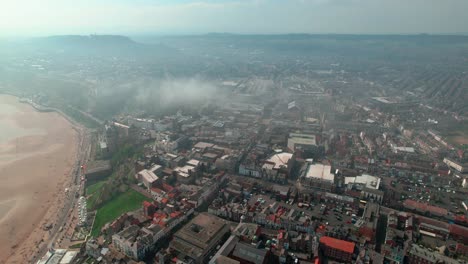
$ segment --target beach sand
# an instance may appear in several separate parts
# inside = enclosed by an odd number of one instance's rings
[[[19,127],[25,130],[24,135],[17,138],[12,138],[0,144],[0,263],[28,263],[32,255],[36,253],[40,241],[48,239],[48,231],[44,231],[43,227],[48,224],[54,224],[58,213],[62,207],[62,202],[65,198],[65,190],[72,182],[71,173],[76,162],[78,147],[78,134],[65,118],[56,113],[42,113],[35,111],[30,105],[19,103],[15,97],[0,95],[0,104],[11,104],[19,110],[12,115],[0,117],[1,118],[10,118]]]

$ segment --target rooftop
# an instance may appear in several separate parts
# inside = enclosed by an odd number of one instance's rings
[[[451,264],[460,263],[456,260],[445,256],[437,252],[430,251],[427,249],[415,244],[413,244],[410,251],[410,255],[413,255],[427,260],[431,263],[442,263]]]
[[[155,175],[152,171],[145,169],[141,171],[138,174],[146,181],[151,183],[156,181],[160,178],[159,177]]]
[[[320,243],[332,248],[334,248],[351,254],[354,252],[355,244],[355,243],[342,240],[326,236],[324,236],[320,238]]]
[[[201,213],[190,222],[177,232],[175,233],[174,237],[178,238],[188,243],[201,249],[205,249],[209,245],[211,241],[226,225],[225,221],[215,216],[205,213]]]
[[[274,164],[272,168],[274,169],[278,169],[284,166],[287,166],[288,163],[291,158],[292,158],[293,154],[285,152],[281,152],[283,153],[279,153],[275,154],[269,158],[266,162]]]
[[[373,189],[379,189],[380,184],[381,180],[379,177],[363,174],[364,175],[353,177],[345,177],[345,183],[346,185],[350,183],[355,184],[360,184],[365,185],[365,187]]]
[[[307,171],[305,177],[308,178],[313,178],[322,180],[327,181],[334,181],[334,176],[335,176],[331,171],[331,166],[329,165],[318,164],[308,165]]]
[[[188,161],[187,164],[188,165],[194,166],[195,167],[199,165],[200,161],[195,159],[192,159]]]
[[[204,142],[199,142],[193,146],[195,147],[193,148],[201,149],[210,148],[214,146],[215,144]]]
[[[258,264],[262,264],[264,261],[267,251],[266,249],[258,249],[248,244],[242,243],[238,243],[235,248],[232,254],[234,256],[243,260],[245,260],[249,262],[250,263]]]
[[[222,255],[218,257],[217,257],[214,262],[216,264],[240,264],[240,262],[238,261]]]
[[[403,204],[404,206],[410,209],[415,209],[422,212],[429,212],[433,214],[440,215],[446,215],[448,214],[448,210],[444,208],[434,206],[424,203],[419,202],[412,200],[408,199],[403,202]]]
[[[187,177],[191,176],[189,175],[189,171],[193,171],[195,168],[195,167],[187,165],[186,165],[182,167],[178,167],[174,168],[174,172],[175,171],[177,172],[179,176]]]

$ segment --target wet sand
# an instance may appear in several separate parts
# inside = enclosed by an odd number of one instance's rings
[[[56,223],[57,213],[62,207],[61,201],[65,200],[65,190],[71,183],[72,178],[70,174],[75,164],[77,149],[78,135],[69,122],[57,113],[41,113],[36,111],[29,105],[18,102],[17,98],[0,94],[0,104],[11,110],[0,113],[0,126],[8,131],[7,135],[3,134],[0,143],[0,263],[28,263],[30,258],[37,250],[37,246],[42,239],[47,240],[49,231],[43,231],[43,226]],[[13,107],[14,111],[9,108]]]

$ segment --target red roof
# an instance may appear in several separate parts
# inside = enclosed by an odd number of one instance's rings
[[[178,218],[182,213],[180,211],[176,211],[171,213],[170,212],[170,217],[173,218]]]
[[[420,224],[424,224],[431,225],[436,227],[441,228],[448,230],[450,227],[450,225],[448,223],[433,219],[421,216],[416,217],[418,218]]]
[[[147,201],[143,201],[143,207],[147,208],[148,207],[152,206],[152,203],[151,203]]]
[[[279,239],[277,240],[283,239],[283,236],[284,234],[282,230],[280,230],[277,237]]]
[[[466,238],[468,238],[468,228],[464,227],[455,224],[451,224],[453,225],[450,225],[450,233],[453,235],[457,235]]]
[[[447,215],[448,213],[447,209],[430,205],[425,203],[418,202],[413,200],[408,199],[403,202],[403,204],[404,206],[411,209],[415,209],[423,212],[427,211],[434,214],[443,215]]]
[[[331,237],[325,236],[324,236],[320,238],[320,243],[325,245],[328,247],[334,248],[351,254],[354,252],[355,244],[355,243],[337,239]]]
[[[466,215],[456,215],[455,217],[455,221],[464,222],[468,222],[468,219],[464,216]]]
[[[164,191],[158,188],[154,187],[150,189],[152,190],[151,191],[155,192],[159,194],[160,194]]]

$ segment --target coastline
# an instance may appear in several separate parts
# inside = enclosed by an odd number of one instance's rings
[[[29,263],[32,257],[38,254],[41,248],[47,245],[48,240],[52,238],[50,231],[44,230],[44,226],[58,222],[61,211],[65,208],[64,201],[69,198],[64,190],[74,184],[73,172],[77,169],[76,165],[82,150],[80,144],[84,132],[83,128],[60,111],[48,112],[41,111],[29,104],[22,104],[15,95],[18,104],[23,105],[22,109],[30,108],[17,117],[19,124],[23,127],[45,126],[46,135],[29,135],[17,138],[4,143],[0,155],[5,160],[0,160],[0,178],[8,188],[1,189],[0,200],[0,263]],[[13,145],[15,145],[13,154]]]

